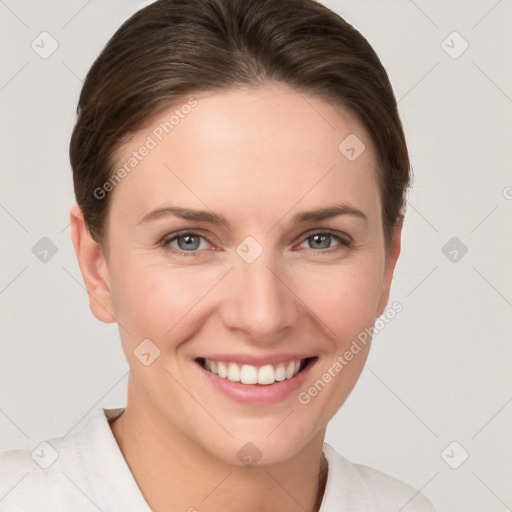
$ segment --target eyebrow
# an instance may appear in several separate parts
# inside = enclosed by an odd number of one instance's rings
[[[368,223],[368,217],[360,210],[348,204],[341,204],[317,210],[300,213],[294,216],[292,220],[294,224],[304,223],[310,221],[319,221],[328,219],[342,215],[350,215],[361,219],[366,223]]]
[[[223,226],[229,227],[229,223],[225,217],[210,211],[168,206],[156,209],[144,215],[139,224],[161,219],[170,216],[177,217],[192,221],[200,221]],[[324,208],[300,213],[295,215],[292,219],[292,224],[299,224],[308,222],[325,220],[342,215],[348,215],[353,216],[362,220],[367,224],[369,219],[362,211],[348,204],[337,204],[332,206]]]
[[[143,217],[140,223],[144,223],[171,216],[179,217],[187,220],[208,222],[214,224],[228,226],[227,220],[222,216],[209,211],[177,207],[163,207],[152,211],[145,215]]]

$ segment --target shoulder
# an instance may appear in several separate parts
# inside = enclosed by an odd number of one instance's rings
[[[328,478],[320,512],[355,511],[364,510],[368,512],[386,512],[390,510],[401,510],[405,512],[435,512],[431,503],[423,494],[407,484],[391,476],[364,465],[354,464],[343,457],[325,442],[323,451],[328,462],[329,469]]]
[[[70,467],[77,467],[66,452],[70,443],[58,438],[40,443],[33,451],[20,449],[0,452],[0,511],[5,512],[40,511],[52,509],[60,510],[62,497],[73,492],[71,478],[79,480],[74,469],[74,474],[68,475]]]
[[[40,512],[70,510],[70,506],[76,511],[98,510],[91,499],[94,494],[94,489],[89,477],[91,464],[87,462],[88,452],[95,447],[94,437],[106,422],[104,410],[100,409],[89,416],[79,429],[63,437],[56,437],[40,443],[34,448],[13,450],[0,452],[0,511],[5,512]]]

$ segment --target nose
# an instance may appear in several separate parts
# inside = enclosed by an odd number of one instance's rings
[[[225,285],[227,291],[220,309],[223,322],[228,329],[242,332],[245,337],[254,343],[262,345],[274,343],[288,334],[297,323],[300,316],[300,301],[293,291],[293,285],[290,278],[279,265],[264,253],[255,262],[248,263],[239,258],[231,272]]]

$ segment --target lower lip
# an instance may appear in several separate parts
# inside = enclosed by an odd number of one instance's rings
[[[292,378],[281,381],[277,381],[273,384],[267,385],[251,385],[234,382],[216,375],[202,367],[202,365],[196,361],[193,362],[199,369],[201,374],[215,389],[234,400],[238,402],[256,405],[263,405],[276,403],[285,399],[300,388],[304,383],[308,376],[311,369],[315,364],[318,359],[314,359],[300,372]]]

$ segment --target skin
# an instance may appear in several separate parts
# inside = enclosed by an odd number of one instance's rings
[[[283,85],[267,84],[259,87],[194,94],[199,104],[112,191],[106,252],[91,237],[77,205],[71,211],[72,237],[94,315],[103,322],[119,322],[122,345],[130,367],[126,412],[110,427],[148,504],[154,510],[226,511],[232,503],[243,504],[244,511],[297,510],[317,511],[325,483],[319,479],[322,447],[327,424],[349,395],[363,368],[369,344],[307,405],[300,404],[295,393],[276,404],[256,406],[235,402],[198,378],[196,357],[221,353],[260,355],[300,353],[319,357],[300,391],[307,390],[349,348],[353,340],[385,310],[400,246],[401,221],[397,226],[389,250],[385,250],[376,154],[369,136],[357,118],[347,109],[311,95],[300,94]],[[226,218],[230,227],[170,216],[140,223],[145,214],[168,205],[212,211]],[[321,209],[340,203],[352,205],[367,216],[344,215],[293,225],[292,220],[297,213]],[[181,254],[177,239],[165,248],[159,241],[181,230],[191,230],[204,237],[196,255]],[[119,166],[142,145],[155,126],[168,119],[175,106],[155,118],[126,143],[119,157]],[[352,163],[337,149],[341,141],[353,133],[365,143],[366,150]],[[249,235],[263,248],[263,253],[250,265],[236,253],[236,247]],[[133,351],[147,337],[160,349],[160,357],[145,367]],[[328,230],[352,239],[348,247],[332,237],[326,249],[311,247],[311,230],[321,233]],[[254,444],[263,456],[255,467],[245,468],[236,454],[248,441]]]

